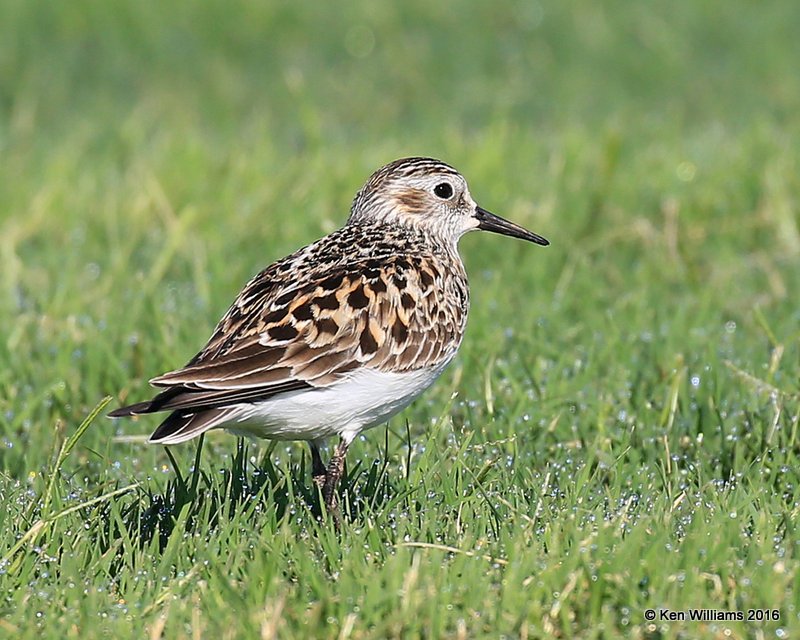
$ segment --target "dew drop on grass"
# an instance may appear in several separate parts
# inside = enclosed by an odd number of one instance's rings
[[[93,262],[89,263],[85,266],[85,270],[87,277],[91,280],[95,280],[99,277],[101,273],[101,269],[99,264]]]

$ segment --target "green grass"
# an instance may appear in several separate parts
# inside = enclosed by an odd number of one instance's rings
[[[582,2],[228,3],[4,0],[0,10],[0,638],[375,638],[392,637],[735,638],[800,637],[800,381],[800,46],[797,2]],[[479,203],[550,238],[547,250],[495,236],[473,234],[461,242],[472,285],[472,315],[460,355],[435,387],[387,426],[365,434],[350,450],[346,525],[340,535],[318,519],[304,445],[242,443],[222,433],[207,435],[200,457],[194,444],[166,449],[143,443],[156,419],[111,422],[91,412],[147,397],[147,379],[192,357],[243,283],[262,266],[344,223],[351,198],[372,169],[410,153],[436,155],[463,170]],[[779,610],[778,622],[646,622],[645,609]]]

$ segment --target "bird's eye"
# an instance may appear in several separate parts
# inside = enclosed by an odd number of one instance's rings
[[[453,187],[447,181],[442,183],[438,184],[434,187],[434,194],[438,197],[445,200],[449,199],[453,194]]]

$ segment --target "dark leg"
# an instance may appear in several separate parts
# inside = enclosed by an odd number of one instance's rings
[[[316,441],[310,441],[309,444],[311,452],[312,462],[312,477],[315,484],[321,489],[324,487],[326,480],[327,473],[320,455],[319,447]]]
[[[333,516],[337,525],[340,519],[338,501],[338,485],[344,471],[345,458],[349,443],[345,439],[341,439],[332,456],[327,469],[323,490],[323,497],[325,502],[326,510]]]

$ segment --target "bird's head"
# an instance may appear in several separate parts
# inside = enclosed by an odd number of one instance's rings
[[[458,171],[443,162],[431,158],[413,157],[394,161],[375,172],[357,194],[351,210],[350,222],[381,222],[404,225],[424,230],[436,237],[456,243],[464,233],[478,229],[523,239],[542,245],[550,244],[546,239],[494,214],[478,206],[472,197],[465,179]]]

